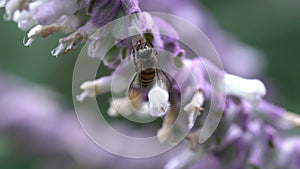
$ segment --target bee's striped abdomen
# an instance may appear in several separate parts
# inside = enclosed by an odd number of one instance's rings
[[[153,82],[155,77],[155,73],[156,73],[154,68],[147,68],[149,69],[142,70],[139,75],[139,80],[141,87],[145,88],[151,86]]]

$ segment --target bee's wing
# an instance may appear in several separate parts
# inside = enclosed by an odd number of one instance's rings
[[[141,92],[142,92],[141,87],[139,81],[138,74],[135,74],[135,75],[129,87],[128,92],[128,96],[130,100],[132,100],[137,97],[140,96]]]
[[[166,86],[168,91],[172,88],[172,86],[173,80],[171,80],[172,78],[166,73],[162,70],[161,69],[157,69],[156,71],[157,75],[157,80],[161,82]]]
[[[162,70],[160,69],[158,69],[157,72],[158,80],[161,80],[164,84],[166,86],[167,90],[169,93],[169,97],[170,107],[174,107],[175,108],[178,103],[178,100],[180,104],[180,91],[179,94],[177,90],[174,90],[174,86],[176,88],[180,88],[177,85],[175,78],[172,77],[168,74]]]

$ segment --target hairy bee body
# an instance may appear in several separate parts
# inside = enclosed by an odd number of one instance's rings
[[[137,42],[133,47],[133,51],[132,53],[135,66],[135,69],[136,73],[129,87],[128,93],[129,95],[129,99],[132,100],[137,97],[142,93],[146,91],[151,89],[155,83],[159,81],[163,82],[166,84],[170,84],[169,81],[170,81],[165,72],[158,68],[158,63],[157,54],[156,50],[152,47],[151,43],[148,42],[143,39],[141,39],[137,41]]]
[[[155,80],[156,69],[152,68],[148,68],[144,70],[143,70],[138,73],[139,82],[141,87],[144,88],[146,88],[153,85],[153,83]]]

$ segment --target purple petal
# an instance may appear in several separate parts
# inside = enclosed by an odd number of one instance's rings
[[[40,25],[48,25],[55,22],[58,19],[63,15],[72,15],[77,11],[78,11],[80,7],[80,3],[76,0],[51,0],[39,6],[35,11],[35,13],[33,17],[36,18],[36,19]]]
[[[129,14],[141,12],[141,11],[138,4],[138,0],[121,0],[122,6],[123,9],[126,15],[130,15]]]
[[[106,5],[102,6],[94,6],[94,8],[92,12],[92,19],[93,23],[99,27],[100,27],[108,23],[114,19],[118,14],[120,10],[121,4],[120,0],[110,0]],[[95,5],[102,5],[97,3],[96,3]]]

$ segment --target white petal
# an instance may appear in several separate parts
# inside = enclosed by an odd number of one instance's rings
[[[39,25],[36,26],[29,31],[27,35],[28,38],[32,38],[37,35],[38,35],[41,30],[42,30],[43,26]]]
[[[138,107],[138,110],[133,107],[128,97],[123,97],[125,98],[115,98],[110,102],[110,106],[108,110],[108,115],[112,116],[113,117],[117,116],[120,114],[127,116],[128,116],[133,113],[137,113],[137,115],[146,115],[146,111],[147,113],[148,111],[147,107],[145,103],[141,103],[140,107]]]
[[[204,102],[204,96],[202,92],[203,91],[197,91],[194,95],[191,101],[184,107],[184,111],[188,112],[192,112],[196,110],[199,110],[202,106]]]
[[[200,115],[200,112],[202,108],[202,106],[204,102],[204,96],[202,92],[203,91],[197,91],[194,95],[191,101],[184,107],[184,111],[188,112],[188,127],[190,130],[193,126],[198,115]]]
[[[156,85],[149,91],[148,95],[149,101],[149,106],[150,112],[153,117],[163,116],[168,110],[170,105],[168,101],[169,97],[169,95],[167,91],[162,89],[162,88]]]
[[[108,115],[113,117],[119,115],[119,114],[123,114],[127,116],[131,114],[133,110],[132,109],[130,101],[127,97],[123,98],[118,98],[112,99],[114,100],[110,102],[110,106],[108,110]],[[121,111],[123,112],[118,112]]]
[[[22,20],[18,22],[18,28],[24,31],[28,30],[37,25],[37,22],[31,18],[27,19],[29,20]]]
[[[94,97],[97,95],[102,94],[106,92],[110,91],[111,82],[112,78],[111,76],[105,76],[93,81],[87,81],[82,84],[81,84],[80,88],[83,90],[84,90],[81,94],[76,97],[77,100],[82,102],[82,101],[88,97]]]
[[[170,128],[166,129],[164,128],[162,128],[157,131],[157,135],[156,135],[160,143],[166,143],[166,142],[171,140],[173,138],[173,134]]]
[[[98,92],[99,90],[101,94],[107,92],[111,90],[112,77],[110,76],[105,76],[100,78],[96,80],[95,79],[95,84],[98,89]]]
[[[80,102],[82,102],[89,96],[89,92],[87,91],[83,91],[81,94],[76,96],[76,100]]]
[[[6,5],[8,0],[0,0],[0,8],[5,7],[5,5]]]
[[[8,1],[5,7],[6,11],[7,20],[11,20],[14,14],[21,6],[21,4],[26,0],[12,0]]]
[[[14,21],[17,22],[21,21],[22,20],[28,20],[29,18],[33,18],[34,12],[35,9],[42,4],[48,1],[49,0],[38,0],[34,1],[30,3],[29,2],[28,8],[29,8],[28,10],[16,11],[15,12],[13,18]]]
[[[24,37],[23,41],[23,45],[26,46],[31,46],[31,45],[35,40],[35,38],[29,38],[26,42],[26,37]]]
[[[67,44],[60,43],[56,48],[51,51],[51,54],[56,57],[65,50],[65,49],[67,45]]]
[[[254,104],[257,104],[259,100],[260,101],[262,97],[266,95],[266,89],[264,85],[260,80],[256,79],[247,79],[243,78],[233,75],[229,74],[225,74],[224,76],[225,80],[225,88],[224,88],[226,96],[227,95],[232,95],[240,97],[249,101]]]

